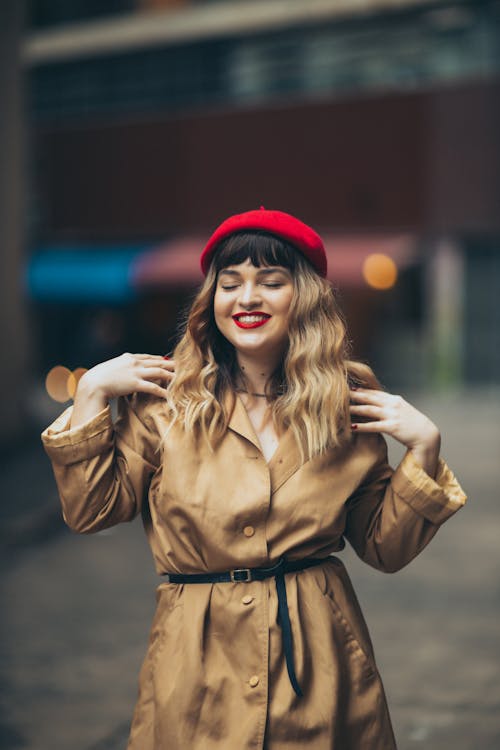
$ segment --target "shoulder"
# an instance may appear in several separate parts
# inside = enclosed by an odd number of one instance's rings
[[[150,429],[154,429],[158,422],[159,415],[164,414],[166,410],[166,401],[161,397],[143,392],[134,392],[117,398],[117,411],[118,419],[124,419],[136,421]]]
[[[117,416],[115,424],[115,434],[119,445],[122,450],[127,446],[156,469],[161,463],[161,444],[164,431],[164,421],[161,417],[162,409],[165,405],[165,399],[141,392],[135,392],[127,395],[118,397],[117,402]]]
[[[388,462],[388,448],[387,443],[383,435],[377,431],[373,433],[358,433],[353,436],[351,448],[353,459],[359,467],[361,473],[366,476],[370,474],[382,465],[386,466]]]

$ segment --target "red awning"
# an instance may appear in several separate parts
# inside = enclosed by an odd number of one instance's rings
[[[131,271],[133,284],[137,288],[159,287],[163,288],[178,285],[198,285],[203,279],[199,259],[201,250],[207,242],[200,238],[192,237],[183,237],[168,241],[143,253],[134,263]]]
[[[364,260],[371,254],[380,253],[391,257],[400,271],[418,261],[416,237],[409,234],[396,235],[323,235],[328,261],[328,278],[337,286],[345,288],[354,288],[366,285],[362,271]],[[134,261],[132,269],[132,283],[137,288],[167,288],[180,285],[195,286],[202,282],[203,278],[199,262],[200,251],[206,243],[206,239],[198,237],[184,237],[174,239],[144,252]]]

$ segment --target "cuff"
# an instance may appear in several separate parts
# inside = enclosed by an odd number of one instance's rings
[[[453,473],[444,460],[439,456],[435,479],[429,476],[410,451],[408,451],[395,471],[392,480],[392,487],[396,494],[406,502],[418,513],[433,523],[439,525],[445,521],[465,504],[467,497]]]
[[[89,459],[103,453],[112,448],[113,444],[113,422],[109,403],[102,411],[77,427],[70,428],[73,405],[69,407],[48,427],[41,433],[41,439],[45,450],[51,460],[60,464],[69,464]]]

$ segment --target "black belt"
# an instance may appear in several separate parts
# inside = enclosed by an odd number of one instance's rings
[[[307,558],[300,560],[286,560],[283,556],[276,565],[269,568],[241,568],[223,572],[211,573],[198,573],[190,574],[170,573],[164,574],[171,583],[237,582],[248,582],[254,580],[262,580],[269,577],[275,577],[278,599],[278,622],[282,628],[283,642],[288,673],[293,689],[298,696],[302,696],[303,694],[296,677],[293,661],[293,650],[291,624],[289,617],[285,582],[284,577],[285,573],[299,570],[323,563],[327,558]]]

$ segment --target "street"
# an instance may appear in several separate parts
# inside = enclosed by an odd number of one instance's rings
[[[91,536],[74,535],[62,523],[51,468],[40,444],[2,463],[2,572],[0,602],[2,614],[0,724],[0,747],[6,750],[116,750],[124,748],[137,691],[137,680],[154,608],[157,579],[140,520]],[[443,394],[402,394],[441,428],[442,454],[469,497],[466,505],[440,529],[436,537],[415,561],[397,574],[385,575],[362,563],[348,546],[340,555],[349,570],[371,633],[392,716],[399,750],[497,750],[500,746],[500,578],[500,496],[500,390],[494,387]],[[405,449],[389,440],[392,466],[397,465]],[[8,514],[6,504],[21,510]]]

